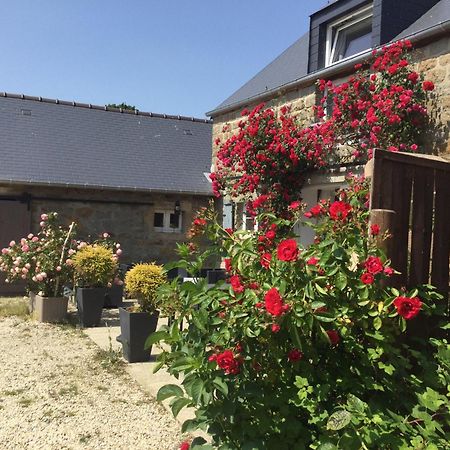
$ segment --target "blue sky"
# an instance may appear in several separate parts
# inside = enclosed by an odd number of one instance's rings
[[[0,74],[0,91],[24,94],[97,104],[126,102],[146,111],[202,117],[232,93],[303,34],[309,28],[309,15],[326,4],[327,0],[313,2],[294,0],[230,0],[226,2],[214,0],[2,0],[2,25],[0,29],[0,52],[2,59]]]

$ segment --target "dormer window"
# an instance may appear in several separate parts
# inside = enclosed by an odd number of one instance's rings
[[[373,9],[371,4],[370,6],[360,9],[327,25],[327,36],[325,60],[325,65],[329,66],[347,58],[354,56],[371,48],[372,42],[372,25]]]

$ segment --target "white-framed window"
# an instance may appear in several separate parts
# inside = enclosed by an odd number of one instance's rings
[[[371,48],[372,40],[372,29],[373,7],[369,5],[335,21],[329,24],[327,28],[326,54],[325,59],[325,66],[329,66],[333,64],[361,53]]]
[[[182,231],[182,213],[176,213],[172,210],[155,210],[153,217],[153,226],[155,231],[162,232],[168,232],[177,233]]]

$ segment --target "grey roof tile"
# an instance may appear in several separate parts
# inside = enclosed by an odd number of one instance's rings
[[[102,107],[73,106],[69,102],[43,101],[0,96],[0,182],[28,183],[68,186],[79,186],[142,191],[195,193],[205,195],[211,194],[211,185],[203,174],[210,171],[211,155],[212,126],[209,121],[158,115],[126,113],[107,111]],[[31,110],[31,115],[23,115],[20,110]]]

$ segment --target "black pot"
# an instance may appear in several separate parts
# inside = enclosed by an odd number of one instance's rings
[[[124,308],[119,308],[121,335],[117,337],[117,341],[122,342],[123,352],[123,356],[129,363],[149,361],[151,354],[151,348],[145,349],[145,342],[149,335],[156,330],[159,315],[158,311],[153,314],[138,312],[131,312]]]
[[[106,288],[106,293],[104,299],[104,308],[115,308],[119,307],[123,305],[123,299],[124,285],[114,285],[110,288]]]
[[[81,327],[94,327],[99,325],[100,323],[105,296],[106,288],[76,288],[76,298],[79,320]]]
[[[222,269],[213,269],[207,271],[207,280],[208,284],[215,284],[220,280],[225,280],[227,276],[226,270]]]

